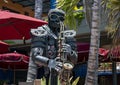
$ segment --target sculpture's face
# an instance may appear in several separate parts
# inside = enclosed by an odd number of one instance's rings
[[[60,22],[63,22],[64,20],[64,14],[60,12],[53,12],[48,15],[49,23],[50,27],[53,28],[58,28],[56,29],[60,28]]]
[[[64,14],[58,12],[54,12],[50,14],[49,17],[50,21],[54,22],[58,22],[58,24],[61,20],[62,23],[64,20]]]

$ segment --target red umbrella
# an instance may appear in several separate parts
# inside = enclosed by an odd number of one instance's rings
[[[112,59],[114,61],[120,62],[120,45],[113,47],[110,51],[111,56],[109,56],[111,60]]]
[[[78,57],[78,62],[84,62],[88,60],[89,48],[90,44],[88,43],[79,43],[78,41],[77,45]]]
[[[25,55],[14,52],[15,53],[10,53],[0,54],[0,68],[2,68],[9,69],[7,68],[14,69],[27,69],[28,67],[29,57]]]
[[[25,55],[14,52],[15,53],[10,53],[0,54],[0,68],[9,69],[13,69],[14,71],[14,84],[15,82],[15,70],[18,69],[27,69],[28,67],[29,57]]]
[[[30,30],[31,28],[35,28],[44,24],[47,24],[47,22],[34,18],[20,14],[18,14],[6,11],[1,11],[0,9],[0,40],[4,40],[17,39],[24,39],[22,38],[27,39],[31,38],[30,37]]]
[[[9,44],[8,44],[4,42],[0,41],[0,53],[4,53],[9,52]]]
[[[77,44],[78,58],[78,64],[80,62],[84,62],[88,60],[89,53],[89,49],[90,45],[89,43],[82,43],[78,42]],[[99,48],[99,54],[98,52],[99,56],[99,60],[102,62],[104,62],[108,61],[108,56],[107,58],[109,51],[110,53],[110,51],[103,48]]]

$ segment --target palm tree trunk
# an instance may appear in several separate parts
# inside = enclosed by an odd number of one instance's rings
[[[98,74],[97,76],[98,72],[98,51],[100,39],[99,36],[100,36],[99,25],[99,0],[94,0],[93,6],[92,9],[92,21],[91,36],[90,46],[89,57],[88,62],[87,73],[85,83],[85,85],[97,85],[98,84],[97,79],[98,81]]]
[[[33,56],[30,56],[29,64],[27,78],[27,82],[33,82],[34,80],[35,78],[36,80],[37,75],[37,71],[38,67],[37,69],[37,64],[34,63],[31,57]],[[35,0],[35,13],[34,17],[38,19],[41,19],[42,13],[43,0]]]
[[[35,0],[35,13],[34,17],[38,19],[42,19],[42,12],[43,4],[43,0]]]
[[[91,29],[92,25],[91,27],[91,22],[92,18],[91,20],[92,16],[92,4],[93,0],[83,0],[83,3],[85,15],[86,21],[90,29]]]

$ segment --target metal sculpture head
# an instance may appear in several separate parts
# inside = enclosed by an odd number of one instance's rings
[[[52,30],[60,30],[60,22],[63,22],[64,21],[65,13],[63,10],[59,9],[55,8],[57,9],[51,9],[48,14],[48,22],[51,29]]]

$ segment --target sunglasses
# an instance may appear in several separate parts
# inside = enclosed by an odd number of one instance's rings
[[[64,16],[56,14],[52,14],[48,17],[50,17],[50,20],[55,21],[64,21],[64,19],[65,21]]]

